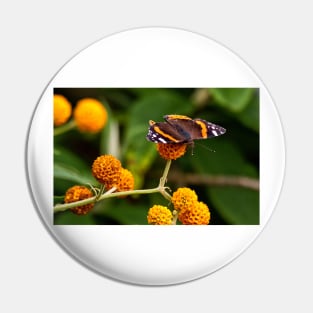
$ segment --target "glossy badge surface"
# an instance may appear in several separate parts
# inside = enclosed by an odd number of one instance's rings
[[[255,73],[235,54],[220,44],[203,36],[186,31],[166,28],[142,28],[119,33],[100,40],[73,57],[55,76],[45,90],[36,108],[30,128],[27,149],[27,168],[29,183],[35,205],[45,225],[54,239],[76,260],[90,269],[107,277],[130,283],[146,285],[164,285],[182,283],[210,274],[230,262],[248,247],[262,230],[272,214],[282,186],[285,162],[285,149],[282,129],[277,111],[267,90]]]

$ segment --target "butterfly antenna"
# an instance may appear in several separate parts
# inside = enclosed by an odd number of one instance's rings
[[[194,145],[195,145],[193,141],[189,143],[189,144],[191,148],[191,155],[194,155]]]
[[[214,152],[215,154],[216,150],[210,148],[202,144],[198,143],[196,144],[211,152]]]

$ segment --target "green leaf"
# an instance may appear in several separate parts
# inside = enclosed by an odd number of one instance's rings
[[[69,165],[63,164],[54,164],[54,177],[56,178],[65,180],[80,184],[92,184],[96,183],[95,179],[90,175],[89,175],[85,172],[75,168]]]
[[[157,156],[155,144],[146,142],[139,142],[128,150],[126,157],[126,163],[127,163],[126,167],[130,170],[134,177],[135,183],[135,188],[138,189],[142,188],[144,182],[144,178],[145,174],[152,164]]]
[[[257,132],[259,132],[259,114],[260,116],[259,109],[259,98],[258,93],[257,95],[253,97],[246,107],[237,116],[238,120],[244,125],[249,128]]]
[[[197,146],[194,155],[190,156],[192,164],[195,169],[198,173],[215,174],[221,174],[236,175],[243,174],[243,168],[245,168],[245,161],[243,156],[237,146],[232,142],[227,140],[227,133],[220,137],[213,138],[208,141],[209,148],[216,152],[208,151],[205,147]]]
[[[98,211],[98,214],[108,217],[118,222],[118,224],[125,225],[147,225],[147,217],[148,207],[141,203],[134,203],[130,202],[126,199],[117,199],[120,201],[114,201],[114,203],[105,203],[105,199],[103,202],[103,212]]]
[[[217,104],[218,105],[229,110],[230,111],[235,112],[239,112],[243,110],[248,104],[252,98],[255,91],[255,89],[253,88],[211,88],[209,90]]]
[[[104,128],[101,132],[100,141],[100,149],[99,149],[101,154],[109,154],[113,155],[118,158],[120,153],[119,131],[118,123],[110,107],[105,100],[102,100],[102,102],[107,111],[108,117],[107,123]]]
[[[85,185],[89,183],[90,184],[97,184],[97,182],[94,178],[91,173],[91,164],[90,166],[72,152],[62,147],[55,147],[54,152],[54,178],[55,190],[59,181],[65,181],[69,182],[73,184],[81,184]]]
[[[92,225],[96,224],[94,219],[93,218],[92,214],[81,215],[77,215],[73,213],[69,210],[63,212],[61,212],[54,215],[54,224],[57,225]]]
[[[218,209],[219,213],[229,224],[242,225],[255,225],[259,224],[259,192],[249,189],[237,187],[210,187],[209,193],[212,201]]]
[[[254,190],[235,186],[207,186],[206,191],[207,194],[214,207],[227,223],[232,224],[244,225],[249,224],[259,224],[259,192]],[[192,163],[197,173],[213,175],[236,176],[246,176],[256,178],[258,177],[258,173],[256,169],[244,159],[238,148],[232,143],[222,139],[222,137],[214,143],[213,147],[216,152],[215,153],[211,153],[204,149],[198,149],[195,155],[193,156],[195,159]]]

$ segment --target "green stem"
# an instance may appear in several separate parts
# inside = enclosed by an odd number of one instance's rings
[[[137,194],[146,194],[160,192],[159,186],[155,188],[140,190],[134,190],[126,191],[111,193],[105,193],[99,197],[97,200],[97,196],[92,197],[82,200],[74,202],[63,204],[58,204],[54,206],[54,213],[65,211],[71,208],[88,204],[106,199],[115,197],[132,195]]]
[[[171,164],[171,160],[167,160],[166,165],[164,169],[162,177],[160,179],[159,187],[159,191],[167,200],[171,200],[171,195],[166,192],[166,188],[165,186],[167,179],[168,174]]]
[[[164,169],[163,174],[160,180],[160,184],[159,186],[163,188],[164,188],[167,178],[168,173],[171,165],[171,160],[167,160],[166,165]]]
[[[93,197],[78,201],[64,204],[58,204],[54,206],[54,213],[65,211],[71,208],[88,204],[110,198],[139,194],[148,194],[160,192],[167,200],[171,200],[171,196],[168,192],[167,194],[165,185],[170,167],[171,163],[171,160],[168,160],[166,164],[165,168],[158,187],[149,189],[135,190],[117,192],[113,192],[117,189],[113,188],[101,195],[103,188],[102,186],[99,194]]]
[[[173,210],[173,216],[172,225],[176,225],[178,216],[178,212],[175,210]]]
[[[54,128],[54,136],[57,136],[62,134],[70,130],[75,128],[76,126],[76,124],[74,120],[70,120],[69,122],[61,126]]]

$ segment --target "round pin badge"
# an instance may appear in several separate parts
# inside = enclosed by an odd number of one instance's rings
[[[188,31],[169,28],[141,28],[118,33],[105,38],[84,49],[65,64],[53,78],[43,93],[35,110],[29,132],[26,159],[29,184],[35,205],[44,224],[52,236],[69,255],[86,267],[104,276],[129,283],[148,285],[164,285],[182,283],[205,276],[223,267],[242,253],[260,233],[269,219],[278,199],[283,180],[285,160],[285,152],[282,128],[276,108],[265,86],[253,70],[234,53],[215,41]]]

